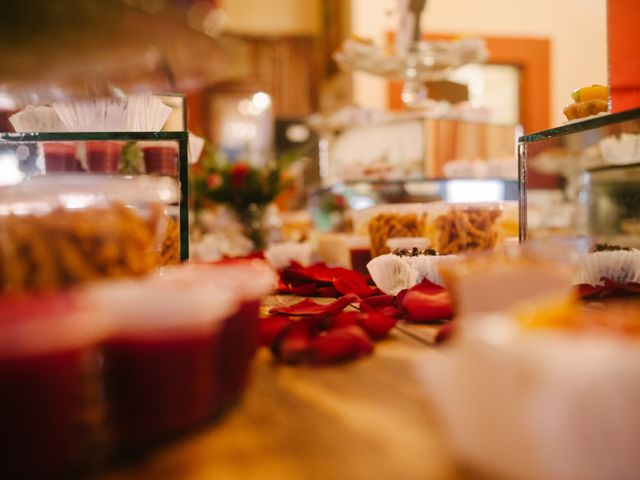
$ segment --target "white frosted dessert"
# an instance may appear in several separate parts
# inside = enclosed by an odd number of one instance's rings
[[[574,283],[581,285],[582,284],[596,286],[604,285],[604,278],[612,280],[623,284],[628,283],[640,283],[640,250],[628,248],[624,248],[605,245],[597,245],[594,251],[582,256],[579,260],[579,270]]]
[[[384,293],[390,295],[396,295],[403,290],[410,288],[425,280],[441,285],[443,281],[439,272],[439,267],[445,263],[455,260],[455,255],[437,255],[431,250],[397,250],[392,253],[378,256],[373,259],[367,264],[367,268],[376,286]]]

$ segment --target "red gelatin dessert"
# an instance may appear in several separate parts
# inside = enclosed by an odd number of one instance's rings
[[[99,365],[96,347],[105,334],[105,323],[96,316],[81,309],[70,296],[57,294],[44,296],[0,298],[0,478],[51,478],[71,474],[83,463],[101,433],[104,407],[101,403]]]
[[[48,173],[64,172],[73,171],[76,169],[76,146],[73,144],[61,142],[48,142],[43,144],[45,167],[45,171]]]
[[[228,406],[240,397],[249,380],[251,362],[259,346],[258,317],[261,298],[273,290],[277,280],[275,272],[264,260],[228,260],[221,264],[207,265],[194,265],[176,268],[170,275],[183,277],[214,290],[225,287],[231,289],[239,302],[239,306],[233,315],[226,319],[222,328],[220,350],[217,359],[221,406]]]
[[[371,251],[369,247],[362,248],[350,248],[351,268],[355,271],[367,276],[369,275],[367,264],[372,260]]]
[[[87,160],[87,167],[90,172],[99,173],[117,173],[119,169],[120,158],[122,149],[122,143],[115,141],[90,141],[85,143]]]
[[[219,387],[213,358],[218,350],[222,323],[237,307],[232,295],[225,288],[215,292],[196,285],[186,288],[175,282],[154,278],[143,281],[123,283],[98,287],[90,294],[99,307],[107,310],[114,316],[116,326],[112,335],[104,344],[104,361],[105,383],[116,447],[121,452],[146,446],[153,442],[195,426],[211,417],[218,400]]]
[[[229,404],[238,399],[248,383],[251,363],[259,345],[258,324],[259,308],[262,297],[272,291],[276,281],[274,273],[265,261],[258,260],[248,260],[207,267],[214,270],[218,280],[212,279],[212,284],[225,284],[231,287],[240,300],[240,307],[234,315],[228,318],[223,327],[221,335],[221,347],[219,361],[219,374],[221,389],[221,398],[224,404]]]
[[[176,144],[172,143],[169,145],[145,146],[142,150],[145,168],[146,173],[151,174],[153,173],[161,175],[174,176],[178,176],[178,149]]]

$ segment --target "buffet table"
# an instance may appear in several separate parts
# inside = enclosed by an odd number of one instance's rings
[[[101,480],[121,480],[169,478],[214,480],[219,479],[323,479],[447,479],[470,478],[456,469],[443,444],[419,380],[416,363],[427,361],[440,353],[428,345],[435,332],[430,326],[397,326],[386,340],[378,343],[372,355],[355,361],[331,366],[315,367],[275,364],[268,349],[260,349],[254,365],[253,378],[242,402],[219,421],[103,475]],[[266,299],[264,307],[298,301],[300,297],[274,296]]]

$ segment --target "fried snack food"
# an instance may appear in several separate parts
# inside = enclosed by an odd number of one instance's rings
[[[464,251],[488,249],[494,247],[499,237],[499,233],[496,227],[496,220],[501,216],[501,211],[496,209],[476,208],[457,208],[453,207],[445,214],[439,215],[434,222],[434,242],[435,248],[439,254],[454,254]]]
[[[48,291],[101,278],[113,278],[144,275],[156,267],[157,257],[155,241],[157,214],[143,220],[135,211],[116,201],[106,207],[97,206],[79,210],[57,208],[43,214],[12,215],[0,216],[0,292]]]
[[[162,243],[159,254],[158,265],[164,266],[165,265],[174,265],[180,263],[180,228],[178,223],[170,216],[166,216],[166,227]]]
[[[573,103],[566,106],[563,111],[568,120],[573,120],[586,117],[608,111],[608,87],[599,85],[590,86],[581,88],[572,92]]]
[[[369,234],[371,241],[371,252],[374,257],[391,252],[387,245],[388,238],[407,237],[423,237],[425,233],[426,214],[419,215],[414,213],[406,214],[381,213],[371,219],[368,224]]]

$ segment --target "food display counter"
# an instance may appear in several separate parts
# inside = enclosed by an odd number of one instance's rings
[[[15,35],[32,37],[32,48],[51,32],[61,55],[20,67],[25,46],[0,61],[17,70],[0,83],[0,106],[10,104],[4,119],[16,132],[0,132],[0,479],[25,480],[80,478],[103,480],[179,479],[366,480],[634,480],[640,478],[640,415],[640,108],[621,111],[619,94],[638,85],[589,85],[574,92],[563,125],[523,136],[519,121],[527,124],[523,100],[531,91],[533,61],[523,66],[510,55],[491,57],[482,39],[421,40],[420,18],[425,0],[398,1],[399,25],[395,46],[353,36],[330,58],[342,38],[343,2],[316,2],[324,32],[270,38],[267,50],[250,34],[245,83],[203,85],[238,74],[215,56],[225,44],[190,50],[218,35],[225,21],[223,2],[120,2],[108,16],[100,2],[74,0],[77,17],[60,5],[31,16],[21,7],[10,10],[21,17]],[[443,79],[466,63],[485,60],[512,65],[518,98],[508,124],[492,124],[490,110],[469,96],[456,105],[427,98],[425,82]],[[328,80],[340,67],[404,81],[402,113],[348,107],[308,116],[314,107],[343,105],[344,84]],[[161,76],[174,89],[191,88],[189,126],[211,138],[225,138],[201,159],[187,130],[186,97],[136,93],[156,88]],[[282,136],[305,151],[279,157],[270,142],[272,117],[297,119]],[[327,49],[321,62],[308,62],[306,45]],[[35,17],[52,21],[38,32],[27,32]],[[61,50],[86,38],[86,61],[84,47],[71,54]],[[124,32],[111,49],[110,32],[119,29]],[[482,82],[470,82],[464,89],[478,93]],[[310,163],[316,185],[306,184]],[[312,227],[312,215],[327,221]],[[142,18],[155,19],[139,30]]]
[[[4,153],[4,161],[12,163],[5,166],[17,179],[45,175],[76,177],[75,184],[82,185],[82,175],[87,174],[88,183],[101,176],[128,176],[145,175],[174,179],[181,193],[174,203],[165,206],[168,230],[173,230],[166,244],[166,263],[174,263],[189,257],[188,213],[188,135],[186,131],[162,132],[53,132],[31,133],[0,133],[0,152]],[[126,196],[125,188],[122,196]]]

